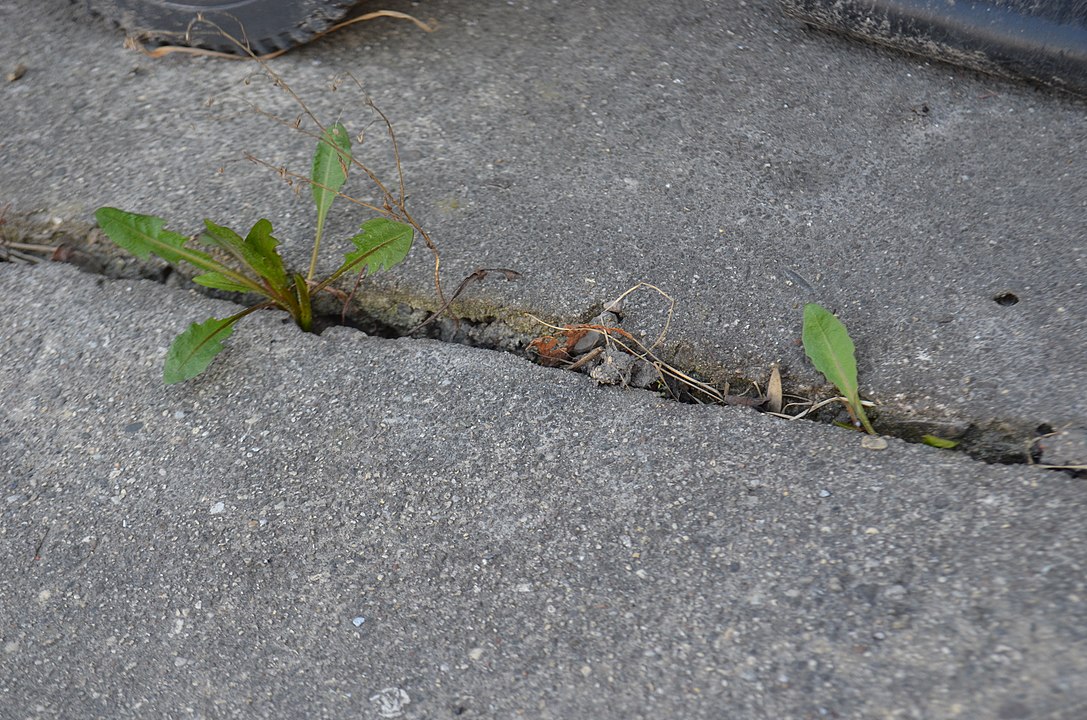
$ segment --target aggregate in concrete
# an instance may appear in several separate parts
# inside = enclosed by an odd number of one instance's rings
[[[57,265],[23,268],[0,264],[0,503],[0,718],[292,717],[323,718],[1080,718],[1087,710],[1087,556],[1083,481],[1025,466],[990,466],[944,451],[892,440],[884,451],[864,450],[857,435],[814,423],[782,421],[741,408],[678,405],[647,392],[595,386],[582,376],[532,365],[511,355],[428,341],[378,339],[342,327],[304,336],[272,312],[249,317],[205,376],[177,386],[159,383],[164,349],[186,322],[233,311],[234,306],[144,281],[110,281]]]
[[[1041,429],[1087,428],[1087,253],[1087,105],[1085,101],[809,31],[770,1],[580,3],[381,2],[434,22],[434,33],[388,19],[354,26],[273,62],[323,119],[340,118],[366,135],[360,154],[391,179],[382,127],[350,82],[329,91],[332,79],[349,71],[395,123],[412,207],[442,248],[448,284],[481,267],[508,267],[525,273],[524,282],[476,288],[474,298],[513,317],[525,309],[555,321],[579,320],[639,281],[653,282],[677,300],[671,335],[676,362],[711,379],[765,380],[774,361],[794,391],[822,383],[799,347],[802,304],[815,300],[838,312],[857,340],[863,391],[902,429],[956,436],[976,426],[1019,443]],[[0,6],[0,66],[27,65],[25,76],[0,88],[1,197],[14,203],[10,214],[86,221],[101,204],[161,215],[181,232],[195,232],[204,216],[243,228],[265,215],[275,222],[295,263],[306,262],[313,218],[305,191],[296,196],[272,173],[244,160],[244,152],[305,172],[312,142],[252,112],[250,102],[294,118],[286,98],[245,64],[177,55],[156,61],[122,48],[120,33],[64,4],[12,0]],[[370,286],[392,295],[433,303],[428,257],[417,251],[407,265]],[[664,307],[646,299],[629,320],[655,332],[664,320]],[[331,222],[330,250],[366,217],[348,212]]]

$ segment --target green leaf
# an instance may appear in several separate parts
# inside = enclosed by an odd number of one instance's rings
[[[276,249],[279,243],[272,235],[272,224],[266,219],[260,219],[252,228],[244,240],[232,230],[205,219],[206,232],[200,236],[202,241],[222,248],[263,278],[267,279],[276,289],[283,290],[287,285],[287,274],[281,257]]]
[[[186,261],[205,270],[216,271],[224,270],[223,266],[205,253],[184,247],[187,238],[179,234],[163,229],[165,221],[157,217],[132,213],[110,207],[103,207],[96,211],[95,216],[100,227],[114,243],[142,259],[146,259],[152,252],[169,263],[176,264],[182,261]]]
[[[260,219],[251,229],[245,239],[245,246],[250,264],[262,277],[268,279],[276,288],[287,288],[288,278],[282,259],[276,248],[280,242],[271,235],[273,229],[271,222],[266,219]]]
[[[317,208],[317,217],[318,235],[324,222],[325,217],[337,194],[346,181],[351,158],[351,141],[346,129],[341,123],[336,123],[325,130],[318,144],[313,161],[311,179],[311,188],[314,201]]]
[[[311,332],[313,316],[311,299],[307,282],[305,278],[299,273],[294,273],[294,290],[299,310],[298,314],[295,318],[297,324],[304,332]]]
[[[926,434],[922,436],[922,443],[937,448],[951,449],[956,447],[960,441],[942,438],[932,435]]]
[[[193,378],[203,372],[217,354],[223,349],[222,342],[232,334],[234,324],[240,317],[234,316],[226,319],[210,318],[201,324],[195,323],[177,337],[166,355],[164,371],[164,380],[166,384],[172,384]]]
[[[818,304],[810,303],[805,305],[803,317],[803,345],[807,355],[815,367],[833,383],[848,401],[853,411],[868,433],[875,434],[860,402],[854,344],[845,327],[838,318]]]
[[[340,189],[346,181],[348,171],[351,161],[350,138],[345,127],[341,123],[336,123],[325,130],[315,152],[311,177],[311,190],[317,209],[317,217],[313,248],[307,278],[312,279],[315,274],[324,225],[327,213]]]
[[[244,262],[244,240],[232,229],[217,224],[206,218],[204,222],[206,229],[197,239],[205,244],[219,247],[227,251],[238,260]]]
[[[414,230],[410,225],[385,218],[376,218],[366,221],[361,227],[363,232],[351,238],[356,250],[345,254],[345,261],[341,269],[345,271],[362,265],[371,275],[380,270],[388,269],[403,261],[410,250],[414,239]]]
[[[200,275],[193,278],[194,282],[206,287],[236,292],[252,292],[253,287],[239,283],[229,278],[218,272],[213,272]]]

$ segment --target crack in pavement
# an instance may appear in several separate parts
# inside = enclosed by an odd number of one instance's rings
[[[458,299],[447,313],[418,328],[438,308],[436,299],[372,286],[362,293],[355,292],[346,310],[339,299],[326,295],[314,299],[315,322],[319,331],[332,326],[347,326],[378,337],[397,338],[416,328],[415,337],[510,353],[537,363],[563,367],[590,375],[597,383],[651,391],[679,402],[700,403],[724,402],[760,408],[765,398],[758,389],[764,380],[694,371],[694,367],[714,367],[696,348],[674,346],[665,365],[693,382],[679,381],[620,351],[598,333],[597,341],[585,345],[561,363],[548,363],[532,345],[551,331],[526,310],[492,305],[471,296]],[[1082,475],[1087,452],[1087,428],[1055,428],[1045,421],[1025,418],[1005,419],[946,419],[905,404],[884,401],[869,411],[879,433],[915,443],[930,435],[956,441],[956,450],[984,463],[1043,465]],[[71,263],[84,271],[112,279],[146,279],[170,286],[183,286],[210,297],[245,305],[235,293],[214,290],[191,282],[195,272],[186,267],[174,268],[157,258],[139,259],[117,247],[92,225],[57,218],[44,222],[23,216],[0,222],[0,260],[29,262],[37,258]],[[840,403],[830,402],[814,408],[804,417],[826,423],[841,423],[849,418]],[[784,374],[782,380],[795,400],[827,395],[824,388],[805,386]],[[600,304],[583,312],[581,324],[619,321]],[[355,280],[347,278],[340,289],[350,294]],[[729,395],[729,388],[747,388],[742,395]],[[698,389],[702,383],[710,392]]]

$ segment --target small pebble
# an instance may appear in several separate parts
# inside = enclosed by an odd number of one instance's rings
[[[353,618],[352,622],[355,627],[361,627],[365,622],[365,618],[361,616]]]
[[[225,503],[221,501],[214,504],[210,509],[210,514],[220,514],[224,512],[225,508]]]
[[[887,448],[888,444],[885,438],[869,435],[865,435],[861,443],[864,448],[872,450],[883,450]]]

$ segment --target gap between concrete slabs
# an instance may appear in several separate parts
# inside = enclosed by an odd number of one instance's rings
[[[871,409],[878,431],[884,435],[918,443],[925,434],[957,441],[957,450],[985,462],[1080,466],[1087,460],[1087,430],[1080,428],[1052,428],[1046,421],[1027,418],[1007,419],[975,418],[949,420],[928,409],[890,404]],[[213,290],[189,282],[195,273],[188,265],[174,268],[153,257],[142,261],[118,248],[96,228],[69,222],[49,226],[13,217],[5,237],[58,244],[55,256],[84,270],[110,278],[140,278],[175,286],[181,285],[207,296],[237,302],[238,295]],[[526,358],[526,347],[532,338],[552,332],[525,310],[491,305],[475,300],[470,288],[450,311],[415,335],[484,349],[505,351]],[[366,283],[360,290],[352,277],[338,283],[339,290],[352,294],[353,300],[346,310],[332,297],[315,298],[315,306],[327,325],[344,324],[386,338],[402,336],[435,311],[437,300]],[[817,401],[837,394],[833,387],[811,387],[784,376],[786,395]],[[837,403],[807,417],[827,423],[848,419]],[[732,377],[729,383],[735,388],[765,387],[766,378]],[[605,303],[598,304],[576,319],[549,319],[554,323],[589,322]],[[699,380],[698,371],[681,365],[677,369]],[[505,282],[493,275],[489,283]],[[867,393],[861,376],[862,396]],[[446,278],[447,293],[451,284]]]
[[[190,707],[207,716],[377,718],[394,708],[404,717],[721,717],[965,717],[1077,718],[1087,704],[1087,572],[1082,481],[1026,467],[987,466],[932,449],[893,441],[884,453],[865,451],[846,433],[811,423],[786,424],[735,408],[680,406],[641,392],[625,392],[492,353],[430,341],[384,340],[333,327],[324,337],[301,334],[267,313],[254,318],[217,365],[195,382],[165,388],[159,381],[163,351],[189,314],[221,313],[227,304],[141,281],[109,281],[54,264],[28,268],[0,265],[3,510],[0,589],[0,698],[17,716],[169,716]]]

